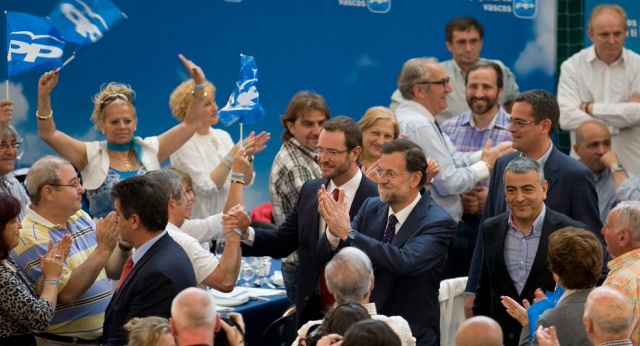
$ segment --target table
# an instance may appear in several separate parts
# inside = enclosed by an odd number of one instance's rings
[[[270,301],[255,301],[251,300],[247,303],[236,307],[234,312],[242,313],[248,332],[245,338],[247,346],[256,346],[260,345],[260,340],[264,332],[271,323],[283,315],[283,314],[291,305],[285,294],[275,296],[265,296]],[[275,271],[281,268],[281,259],[272,259],[270,276]],[[262,288],[269,288],[263,285]],[[227,312],[220,312],[224,315]]]

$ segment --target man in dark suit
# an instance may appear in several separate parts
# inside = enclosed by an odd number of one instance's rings
[[[544,178],[542,167],[533,159],[526,157],[516,157],[505,168],[503,177],[505,198],[510,211],[485,220],[482,225],[481,232],[483,244],[485,248],[479,285],[477,289],[473,311],[474,315],[485,315],[493,318],[502,326],[505,346],[517,345],[522,327],[518,321],[510,316],[501,303],[501,296],[508,296],[520,303],[524,299],[533,301],[535,289],[553,290],[555,286],[554,278],[548,268],[547,258],[548,240],[551,233],[567,226],[586,228],[583,224],[546,207],[544,201],[547,195],[548,183]]]
[[[243,256],[260,256],[285,257],[298,248],[299,254],[298,289],[296,299],[296,325],[300,326],[310,320],[321,319],[323,307],[321,296],[323,292],[331,296],[323,287],[318,290],[321,280],[321,269],[331,259],[332,253],[338,246],[339,239],[327,232],[325,222],[318,213],[318,192],[323,186],[331,193],[338,188],[345,189],[351,215],[355,215],[366,198],[377,195],[377,186],[362,174],[357,164],[357,160],[361,150],[362,137],[360,129],[353,119],[343,116],[330,119],[324,123],[315,152],[322,170],[323,179],[308,180],[302,187],[296,203],[284,222],[276,230],[260,229],[248,229],[248,237],[243,245]],[[225,216],[224,229],[238,227],[247,233],[248,219],[244,213],[237,213],[235,208],[229,212],[233,217]]]
[[[375,303],[380,313],[388,316],[399,315],[408,321],[418,345],[439,346],[439,328],[440,316],[438,296],[448,245],[455,233],[457,224],[449,214],[432,200],[428,193],[419,194],[425,181],[427,164],[424,153],[415,143],[405,139],[397,139],[382,146],[379,166],[376,170],[380,197],[366,200],[352,223],[340,200],[336,202],[324,191],[320,197],[320,213],[326,221],[330,232],[341,239],[343,246],[354,246],[364,251],[370,258],[375,268],[376,283],[371,294],[371,301]]]
[[[513,137],[513,146],[518,152],[507,154],[497,160],[491,177],[488,194],[482,220],[507,212],[503,180],[503,173],[508,163],[516,157],[523,156],[537,161],[544,168],[544,175],[548,183],[548,191],[545,203],[549,208],[585,224],[602,242],[604,255],[604,240],[600,232],[602,225],[599,215],[598,198],[592,173],[578,161],[562,153],[552,145],[551,137],[557,126],[560,112],[556,97],[543,90],[537,89],[522,93],[516,98],[509,121],[509,130]],[[479,235],[475,247],[466,290],[468,294],[465,303],[466,315],[470,318],[474,295],[477,286],[483,254],[481,235]]]
[[[111,193],[118,218],[118,229],[122,242],[133,245],[136,250],[126,263],[117,289],[105,313],[104,333],[102,343],[108,345],[126,345],[128,337],[123,327],[131,318],[153,316],[170,317],[172,300],[182,290],[197,284],[191,263],[185,252],[167,233],[165,229],[168,221],[168,196],[165,190],[148,176],[134,176],[120,182],[113,187]]]

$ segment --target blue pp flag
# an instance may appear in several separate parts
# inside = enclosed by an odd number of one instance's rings
[[[62,59],[65,43],[61,35],[47,18],[22,13],[10,12],[6,14],[7,26],[7,50],[8,54],[7,58],[8,76],[10,77],[29,70],[44,69],[50,69],[62,66]]]
[[[114,25],[126,16],[109,0],[61,0],[54,8],[49,16],[52,22],[60,32],[66,41],[74,43],[80,46],[86,46],[96,42]]]
[[[259,102],[259,94],[257,89],[258,79],[258,71],[257,66],[253,57],[241,54],[241,62],[240,79],[237,83],[228,101],[227,105],[219,111],[219,117],[221,121],[226,127],[240,120],[241,123],[252,123],[264,117],[265,112]]]
[[[530,339],[533,340],[537,329],[537,322],[541,316],[546,310],[554,308],[557,304],[561,297],[565,293],[565,289],[558,285],[557,285],[554,292],[548,291],[545,292],[546,296],[546,299],[541,300],[531,305],[527,311],[529,321],[530,335]]]

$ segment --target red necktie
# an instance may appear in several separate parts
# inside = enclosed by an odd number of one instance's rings
[[[329,310],[335,304],[335,299],[333,295],[329,291],[326,283],[325,272],[323,267],[321,270],[321,280],[320,295],[322,307],[325,312]],[[335,188],[332,193],[334,200],[338,201],[339,195],[339,189]],[[327,227],[325,227],[325,232],[327,231]]]
[[[134,263],[132,257],[133,256],[129,256],[124,266],[116,291],[118,291],[120,287],[123,283],[131,271],[134,265]]]

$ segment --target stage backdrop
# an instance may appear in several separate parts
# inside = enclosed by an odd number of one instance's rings
[[[223,107],[239,74],[239,57],[241,53],[254,56],[258,65],[260,100],[266,112],[266,117],[245,127],[245,131],[267,130],[273,134],[267,149],[256,157],[257,180],[247,192],[245,199],[249,208],[269,199],[268,177],[272,160],[280,147],[282,126],[279,119],[292,95],[298,90],[311,89],[325,96],[333,115],[348,115],[358,120],[369,106],[389,104],[402,63],[411,57],[434,56],[441,60],[451,59],[445,45],[444,26],[455,16],[474,16],[485,26],[483,57],[500,59],[515,72],[521,91],[540,87],[555,93],[556,0],[459,0],[437,1],[361,0],[229,0],[135,1],[112,0],[129,17],[113,27],[102,39],[80,52],[76,58],[61,70],[59,83],[53,93],[52,105],[57,128],[83,141],[103,139],[102,134],[94,130],[89,118],[92,110],[91,98],[103,83],[114,81],[130,83],[137,93],[136,104],[139,121],[136,135],[145,136],[156,135],[176,124],[170,113],[168,99],[172,89],[189,76],[177,57],[180,52],[201,66],[209,79],[217,86],[217,102]],[[38,136],[35,117],[37,98],[37,82],[41,72],[28,72],[10,79],[10,94],[15,103],[14,124],[24,139],[22,165],[28,166],[43,155],[52,152]],[[33,1],[7,0],[2,2],[2,9],[45,16],[51,12],[56,1],[42,0]],[[239,126],[225,128],[237,142],[239,136]],[[6,70],[1,68],[0,81],[6,80]],[[6,28],[3,15],[0,28]],[[3,82],[0,95],[5,96]]]

